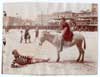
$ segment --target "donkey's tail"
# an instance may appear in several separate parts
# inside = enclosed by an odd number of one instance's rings
[[[86,49],[86,42],[84,37],[84,49]]]

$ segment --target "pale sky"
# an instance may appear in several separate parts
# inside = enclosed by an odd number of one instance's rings
[[[34,20],[35,19],[37,15],[42,13],[43,14],[50,14],[54,12],[58,12],[69,11],[80,12],[78,11],[84,10],[91,9],[91,4],[81,4],[83,3],[80,4],[76,3],[78,4],[73,3],[75,4],[67,3],[45,3],[47,2],[43,3],[44,2],[38,3],[30,3],[26,2],[28,3],[23,2],[25,3],[21,3],[19,2],[20,3],[16,2],[18,3],[5,3],[4,6],[3,10],[6,11],[8,16],[12,16],[16,17],[17,16],[18,17],[32,19]],[[16,15],[17,12],[18,15]]]

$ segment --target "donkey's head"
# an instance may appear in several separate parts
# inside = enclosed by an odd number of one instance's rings
[[[43,31],[41,36],[40,39],[39,45],[42,45],[45,41],[45,39],[46,41],[49,34],[49,32],[45,31]]]

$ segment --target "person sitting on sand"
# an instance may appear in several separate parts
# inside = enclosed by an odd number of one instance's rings
[[[48,62],[49,60],[50,59],[46,59],[34,58],[30,56],[24,56],[19,54],[18,52],[19,51],[15,49],[12,51],[12,55],[14,56],[14,59],[11,65],[12,68],[16,67],[20,67],[24,65],[37,63],[44,62]]]

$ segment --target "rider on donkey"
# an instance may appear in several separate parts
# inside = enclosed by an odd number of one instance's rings
[[[67,18],[63,17],[61,19],[60,26],[62,31],[61,38],[62,36],[61,45],[61,51],[63,48],[64,41],[71,42],[72,40],[73,34],[71,30],[70,31],[70,26],[69,25],[66,21],[66,19]]]

